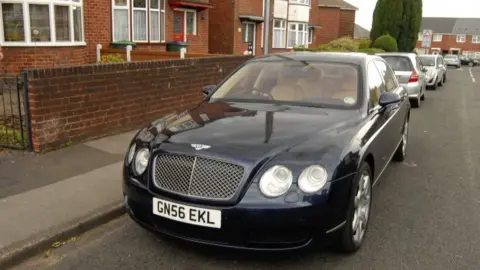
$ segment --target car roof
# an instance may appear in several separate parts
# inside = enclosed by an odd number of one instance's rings
[[[377,53],[377,55],[382,56],[416,56],[416,54],[415,53],[411,53],[395,52],[387,52],[385,53]]]
[[[255,62],[284,60],[305,61],[318,61],[343,63],[347,63],[361,65],[367,61],[374,58],[381,58],[377,56],[364,53],[350,52],[312,52],[304,51],[300,52],[280,53],[257,57],[249,61]]]

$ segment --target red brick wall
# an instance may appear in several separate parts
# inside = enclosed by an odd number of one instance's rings
[[[234,26],[234,9],[235,3],[230,1],[212,0],[216,7],[210,10],[209,21],[209,25],[210,31],[209,36],[209,40],[208,44],[210,53],[214,53],[233,54],[233,32],[235,31]]]
[[[85,38],[86,44],[87,42],[86,51],[87,57],[83,63],[92,63],[96,62],[96,44],[102,44],[103,48],[108,48],[109,45],[112,39],[111,12],[111,0],[84,0],[84,16]]]
[[[315,37],[317,41],[317,45],[327,43],[339,37],[340,29],[340,8],[318,7],[317,17],[318,23],[324,27],[320,29],[316,29],[315,33]]]
[[[472,43],[472,35],[467,35],[466,40],[464,43],[457,43],[456,40],[456,35],[445,35],[445,33],[442,37],[442,41],[440,42],[433,42],[432,40],[431,48],[441,48],[441,50],[447,50],[451,53],[450,49],[453,48],[461,48],[460,55],[463,51],[467,51],[480,52],[480,43]],[[422,41],[417,41],[417,48],[422,48]]]
[[[4,55],[4,60],[1,62],[2,72],[9,73],[19,73],[22,69],[38,67],[50,67],[77,64],[84,64],[88,56],[85,46],[79,46],[75,47],[36,47],[38,48],[30,47],[2,47]]]
[[[124,64],[91,65],[72,67],[28,70],[28,79],[30,112],[33,146],[35,152],[53,149],[69,141],[79,141],[113,134],[138,128],[146,124],[155,118],[174,111],[179,112],[199,102],[202,98],[201,88],[206,85],[217,83],[240,65],[250,58],[242,56],[229,56],[223,57],[146,62],[135,62]]]
[[[339,33],[339,37],[348,36],[349,36],[353,37],[354,33],[355,16],[356,12],[353,10],[341,10],[340,13]]]

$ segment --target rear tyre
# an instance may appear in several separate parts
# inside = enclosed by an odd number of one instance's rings
[[[403,127],[403,131],[401,141],[399,145],[394,154],[393,159],[395,161],[400,162],[404,161],[406,154],[407,147],[408,143],[409,127],[409,119],[407,118],[405,122]]]
[[[342,229],[338,242],[338,248],[340,252],[347,253],[354,253],[360,248],[364,241],[368,226],[372,197],[372,187],[373,179],[370,166],[364,161],[361,166],[359,171],[352,184],[352,190],[349,201],[349,206],[348,208],[346,222]]]
[[[410,99],[411,106],[414,108],[419,108],[421,104],[421,97],[419,97],[415,99]]]

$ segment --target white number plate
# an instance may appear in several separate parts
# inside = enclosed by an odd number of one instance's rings
[[[163,200],[157,198],[153,198],[153,214],[177,221],[191,224],[200,226],[216,228],[221,228],[221,211],[217,210],[194,207],[189,206],[175,203]]]

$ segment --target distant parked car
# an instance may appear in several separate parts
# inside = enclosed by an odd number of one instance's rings
[[[438,86],[443,86],[447,79],[447,72],[443,58],[441,55],[421,55],[419,57],[422,64],[426,69],[426,75],[427,87],[431,87],[436,90]]]
[[[445,62],[447,66],[454,66],[458,68],[462,67],[461,66],[461,60],[460,60],[458,55],[445,55]]]
[[[421,100],[425,100],[426,80],[426,75],[427,69],[423,67],[422,63],[417,55],[413,53],[381,53],[377,55],[382,57],[390,66],[394,71],[398,81],[401,85],[406,87],[412,106],[417,108],[420,107]]]
[[[474,65],[474,60],[471,58],[465,55],[461,55],[460,57],[459,55],[459,58],[461,65],[465,65],[472,66]]]

